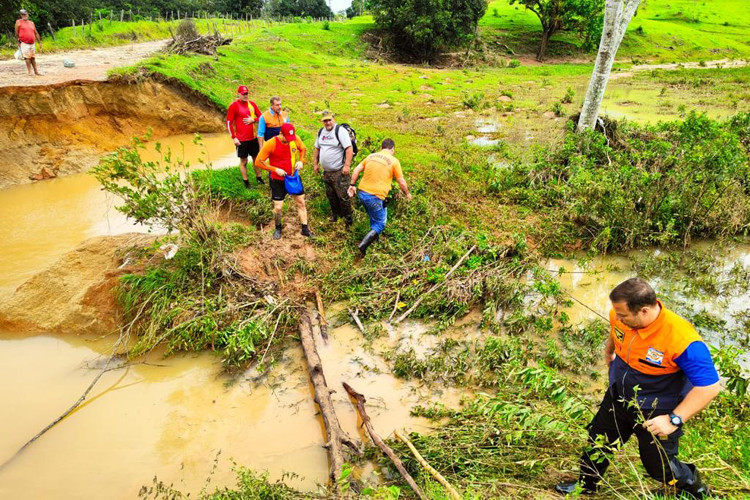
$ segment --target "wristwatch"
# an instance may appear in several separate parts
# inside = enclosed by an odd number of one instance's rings
[[[670,412],[669,417],[670,421],[673,426],[680,428],[683,426],[683,421],[681,417],[680,416]]]

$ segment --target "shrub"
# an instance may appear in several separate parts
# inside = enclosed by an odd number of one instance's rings
[[[374,0],[373,11],[376,24],[388,34],[393,48],[405,60],[431,61],[443,50],[450,47],[464,45],[473,39],[479,19],[483,16],[487,8],[487,3],[483,0]]]
[[[562,103],[569,104],[573,102],[573,99],[575,95],[575,91],[570,87],[569,86],[566,92],[566,93],[561,100]]]
[[[484,94],[481,92],[476,92],[470,93],[466,92],[462,94],[462,103],[464,107],[470,109],[477,110],[481,109],[484,99]]]
[[[322,26],[323,30],[330,30],[330,22],[326,20],[327,21],[323,21]]]
[[[748,159],[748,131],[750,127],[750,114],[740,114],[726,122],[718,122],[692,112],[684,121],[641,127],[625,123],[608,123],[608,138],[597,132],[574,134],[571,128],[560,149],[542,149],[531,163],[516,163],[508,169],[493,171],[490,187],[511,201],[536,209],[546,209],[557,222],[557,227],[565,227],[600,250],[619,250],[653,244],[687,243],[692,237],[717,237],[747,233],[750,222],[750,163]]]
[[[519,60],[517,59],[511,59],[508,63],[508,67],[511,68],[515,68],[520,66],[521,64]]]
[[[176,29],[175,35],[178,40],[185,41],[194,40],[199,37],[199,33],[197,28],[194,22],[190,18],[186,18],[180,22]]]
[[[558,101],[553,104],[552,109],[556,116],[562,116],[564,112],[561,102]]]

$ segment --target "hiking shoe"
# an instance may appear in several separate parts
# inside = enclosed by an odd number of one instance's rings
[[[243,179],[244,186],[245,188],[250,189],[250,187],[249,180],[245,179]]]
[[[555,486],[555,491],[564,495],[566,495],[574,493],[578,485],[577,480],[572,482],[560,483]],[[585,485],[584,485],[581,491],[582,493],[587,495],[592,494],[596,492],[595,488],[591,488]]]
[[[277,226],[273,234],[273,239],[275,240],[279,240],[281,237],[282,232],[282,228]]]
[[[679,490],[679,493],[685,493],[693,498],[700,499],[713,497],[709,488],[703,481],[700,474],[696,467],[692,464],[687,464],[689,468],[693,471],[694,476],[692,480],[688,481],[688,485],[682,489]]]
[[[300,234],[306,237],[311,238],[313,237],[313,235],[309,229],[310,228],[306,225],[303,225],[301,230]]]

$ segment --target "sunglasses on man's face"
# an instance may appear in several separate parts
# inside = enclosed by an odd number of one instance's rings
[[[240,95],[244,96],[248,96],[250,94],[248,93],[243,93]]]
[[[323,120],[323,123],[331,123],[332,121],[332,119],[327,119]]]

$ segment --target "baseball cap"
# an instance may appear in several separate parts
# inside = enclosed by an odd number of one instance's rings
[[[19,12],[19,14],[28,14],[27,10],[25,9],[20,9]]]
[[[333,119],[333,114],[331,111],[327,110],[326,110],[322,112],[322,115],[321,120],[326,121],[324,120]]]
[[[240,94],[244,94],[249,93],[249,90],[247,86],[241,85],[237,88],[237,93]]]
[[[295,131],[296,133],[295,127],[290,123],[284,123],[281,127],[281,133],[288,142],[294,141],[296,138]]]

